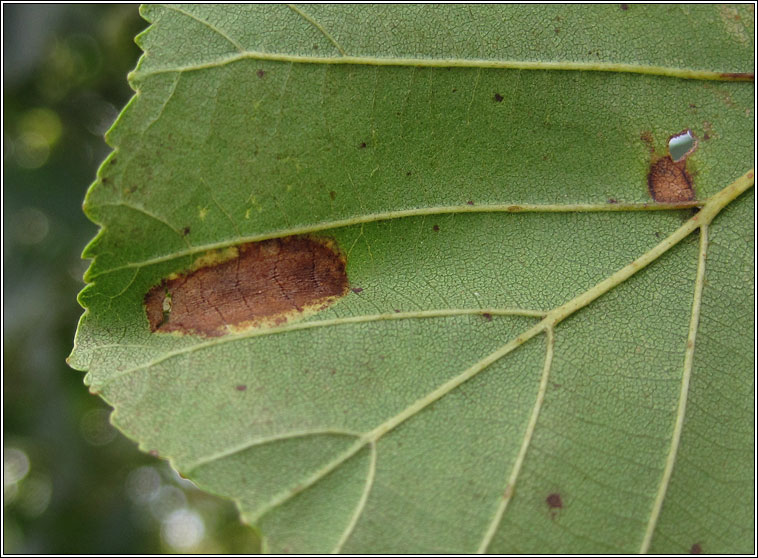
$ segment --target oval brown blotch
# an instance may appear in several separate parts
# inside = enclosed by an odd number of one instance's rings
[[[215,257],[207,255],[197,261],[203,265],[192,270],[170,276],[149,290],[144,299],[146,314],[152,332],[166,333],[171,332],[195,334],[213,337],[235,332],[252,327],[279,325],[298,315],[307,315],[324,308],[347,293],[348,287],[345,259],[332,239],[306,236],[292,236],[238,245],[231,253],[227,248],[221,261],[213,263]]]
[[[672,203],[692,201],[695,197],[692,180],[686,169],[686,159],[675,163],[669,155],[659,159],[652,164],[648,176],[648,186],[650,194],[655,201],[661,203]]]

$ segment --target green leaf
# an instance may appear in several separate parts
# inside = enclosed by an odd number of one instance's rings
[[[748,5],[436,6],[171,6],[142,8],[151,27],[137,39],[145,53],[130,80],[137,93],[107,136],[115,152],[104,162],[85,202],[85,212],[103,228],[84,253],[92,262],[80,301],[85,308],[70,361],[115,409],[112,420],[124,433],[208,490],[237,500],[244,520],[259,527],[267,550],[275,552],[486,552],[511,553],[752,552],[754,538],[753,161],[753,7]],[[305,233],[332,238],[345,255],[351,291],[310,317],[215,337],[151,332],[143,303],[146,293],[170,274],[184,272],[209,251],[261,240]],[[699,143],[686,162],[696,199],[675,204],[652,201],[647,178],[651,165],[667,155],[668,137],[690,129]]]

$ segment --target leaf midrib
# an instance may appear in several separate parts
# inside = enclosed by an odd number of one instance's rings
[[[754,74],[747,72],[725,72],[709,70],[696,70],[685,68],[624,63],[507,60],[485,59],[428,58],[397,57],[343,56],[316,56],[246,50],[236,54],[201,63],[182,66],[173,66],[145,71],[138,68],[128,75],[128,79],[138,81],[154,75],[189,72],[220,67],[243,60],[267,61],[305,64],[391,66],[426,68],[465,68],[553,71],[591,71],[650,75],[683,79],[729,82],[733,81],[750,82],[754,81]]]
[[[548,204],[510,203],[479,205],[461,205],[439,206],[371,213],[343,219],[325,221],[318,223],[265,232],[253,235],[237,236],[228,240],[191,246],[186,249],[155,257],[110,268],[95,274],[87,274],[85,280],[89,282],[100,276],[126,269],[140,268],[231,246],[282,237],[320,232],[345,227],[395,219],[425,216],[468,213],[564,213],[587,212],[652,211],[670,211],[701,207],[709,201],[695,200],[690,202],[666,203],[643,202],[638,203],[564,204]],[[170,229],[187,243],[187,239],[178,229],[163,218],[139,206],[122,202],[116,203],[101,203],[87,208],[94,210],[100,207],[126,207],[150,217]]]

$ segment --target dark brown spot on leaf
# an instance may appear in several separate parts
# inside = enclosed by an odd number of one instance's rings
[[[648,175],[648,186],[650,194],[655,201],[661,203],[671,203],[691,201],[695,199],[692,180],[686,169],[686,160],[675,163],[670,156],[666,156],[653,163]]]
[[[174,332],[218,336],[251,327],[278,325],[297,315],[312,313],[328,305],[347,293],[348,285],[345,260],[332,240],[305,236],[293,236],[248,243],[228,250],[221,256],[211,254],[198,261],[204,265],[193,270],[170,276],[154,287],[146,295],[144,301],[147,317],[152,332]]]
[[[624,3],[623,2],[620,6],[621,10],[625,10],[624,11],[628,10],[628,5]]]
[[[617,204],[618,202],[618,200],[614,198],[608,198],[607,203],[612,204]]]
[[[267,74],[266,73],[264,70],[260,69],[258,71],[257,69],[256,75],[260,78],[265,78],[263,77]]]
[[[367,146],[366,142],[362,142],[359,147],[362,149],[366,148]]]
[[[551,493],[546,497],[546,502],[551,509],[562,509],[563,505],[561,497],[558,493]]]
[[[432,228],[434,232],[438,232],[440,230],[439,226],[435,224]]]
[[[471,200],[470,200],[465,203],[468,205],[474,205],[474,202]]]
[[[334,191],[330,191],[329,194],[331,200],[335,200],[336,196],[336,192]]]
[[[504,97],[498,93],[495,93],[494,98],[495,101],[499,103],[503,101]]]
[[[245,391],[247,388],[247,386],[245,385],[238,385],[234,388],[238,391]]]
[[[363,291],[363,288],[357,287],[353,288],[352,287],[351,291],[356,294],[357,294]]]
[[[490,313],[486,313],[486,312],[482,314],[482,316],[485,320],[489,322],[492,321],[492,316]]]
[[[187,226],[183,228],[182,232],[184,236],[188,235],[189,234],[191,230],[189,226]]]
[[[690,550],[691,555],[692,554],[701,554],[702,552],[702,548],[700,544],[698,543],[694,543],[696,544],[693,544]]]
[[[411,171],[407,171],[406,174],[406,176],[411,176],[412,172]]]

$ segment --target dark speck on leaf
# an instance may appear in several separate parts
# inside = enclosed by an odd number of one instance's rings
[[[495,93],[494,98],[495,101],[499,103],[503,101],[504,97],[498,93]]]
[[[238,385],[234,388],[238,391],[245,391],[247,388],[247,386],[245,385]]]
[[[266,73],[264,70],[260,69],[258,70],[257,70],[256,74],[259,78],[263,78],[264,77]]]
[[[472,200],[471,200],[470,200],[465,203],[468,205],[472,205],[473,207],[474,203]]]
[[[357,294],[363,291],[363,288],[357,287],[351,289],[352,291],[352,292]]]
[[[399,313],[402,312],[398,309],[395,309],[394,311],[395,313]]]
[[[151,449],[153,450],[149,450],[148,454],[155,457],[159,457],[159,454],[157,450]]]
[[[624,11],[628,10],[628,5],[624,3],[623,2],[620,6],[621,10],[625,10]]]
[[[452,91],[453,92],[457,92],[457,88],[453,88]]]
[[[359,147],[362,149],[366,148],[367,146],[366,142],[362,142]]]
[[[546,502],[551,509],[559,509],[563,507],[561,496],[557,493],[551,493],[546,497]]]
[[[696,544],[693,544],[690,550],[691,555],[692,554],[701,554],[702,552],[702,548],[700,544],[698,543],[694,543]]]
[[[412,172],[411,171],[407,171],[406,174],[406,176],[411,176]]]
[[[440,230],[439,226],[435,224],[432,228],[433,228],[433,231],[438,232]]]
[[[606,201],[610,204],[617,204],[618,202],[618,200],[614,198],[610,198]]]
[[[492,315],[489,313],[483,313],[482,316],[487,322],[492,321]]]
[[[191,229],[189,228],[191,227],[187,226],[183,228],[183,235],[185,236],[189,234]]]
[[[334,191],[330,191],[329,194],[331,200],[335,200],[336,196],[336,192]]]

